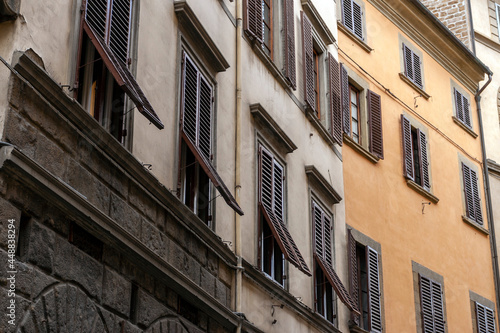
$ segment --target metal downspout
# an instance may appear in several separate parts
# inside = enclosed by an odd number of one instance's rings
[[[483,158],[483,171],[485,179],[485,191],[487,211],[487,217],[489,222],[490,236],[490,244],[492,255],[493,269],[496,299],[497,313],[499,313],[500,305],[500,273],[498,259],[498,253],[496,243],[495,225],[493,215],[491,196],[489,179],[488,164],[485,145],[483,124],[482,120],[481,105],[480,103],[481,99],[480,95],[492,80],[493,73],[489,72],[488,75],[488,80],[483,87],[476,92],[475,98],[479,121],[479,125],[481,141],[481,146]]]
[[[242,102],[241,57],[242,35],[242,0],[236,0],[236,55],[236,83],[235,128],[235,199],[238,204],[240,204],[240,199],[241,181],[240,177],[241,157],[241,118]],[[241,313],[242,276],[242,272],[241,229],[241,216],[235,212],[235,253],[237,257],[237,266],[239,267],[236,272],[235,308],[236,313]],[[242,320],[240,320],[235,333],[240,333],[242,329]]]

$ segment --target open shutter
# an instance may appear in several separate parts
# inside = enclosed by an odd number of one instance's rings
[[[331,238],[332,225],[332,221],[330,217],[326,216],[326,214],[323,214],[323,218],[324,244],[324,253],[325,259],[327,263],[328,264],[333,267],[332,243]]]
[[[312,205],[313,209],[312,214],[313,218],[314,246],[315,253],[319,256],[326,260],[324,261],[331,266],[333,266],[333,261],[331,243],[331,232],[332,224],[331,220],[317,204],[312,200]]]
[[[287,78],[291,85],[294,90],[296,89],[296,70],[295,47],[295,30],[294,23],[295,25],[294,6],[294,0],[283,0],[284,9],[283,14],[284,12],[284,33],[285,39],[284,41],[285,45],[285,49],[284,62],[285,60],[284,72],[285,78]]]
[[[348,74],[343,64],[340,65],[341,83],[341,102],[342,106],[343,128],[344,132],[351,137],[351,132],[350,123],[351,119],[350,108],[350,102]]]
[[[382,331],[381,302],[380,284],[379,275],[379,266],[378,253],[373,248],[366,246],[367,252],[368,289],[370,324],[370,332],[375,333],[381,333]]]
[[[307,106],[313,110],[315,110],[315,94],[314,87],[315,89],[314,74],[314,63],[312,29],[312,25],[304,12],[301,12],[302,25],[303,47],[304,75],[304,92],[305,102]]]
[[[430,191],[430,187],[429,166],[428,159],[427,144],[426,135],[422,131],[418,130],[418,138],[419,150],[420,156],[419,156],[422,181],[422,187],[428,191]]]
[[[212,160],[211,149],[212,125],[212,113],[213,101],[212,88],[210,84],[200,75],[199,103],[199,128],[198,145],[201,151],[208,160]]]
[[[363,32],[362,9],[360,5],[354,1],[352,1],[353,24],[354,26],[353,31],[355,35],[359,38],[363,40]]]
[[[423,87],[423,83],[421,69],[421,60],[419,56],[412,51],[409,51],[412,53],[413,59],[413,63],[414,83],[421,88]]]
[[[108,4],[108,0],[87,0],[85,3],[85,20],[95,33],[95,34],[101,38],[105,41],[106,40]]]
[[[245,17],[244,24],[244,29],[248,35],[254,38],[261,44],[263,40],[263,25],[262,8],[262,4],[261,0],[244,0],[244,13]]]
[[[353,237],[351,229],[348,229],[348,259],[349,281],[350,294],[354,304],[359,305],[359,297],[358,288],[359,284],[358,277],[358,271],[356,249],[356,241]],[[358,326],[360,323],[360,317],[357,313],[351,312],[351,318]]]
[[[191,141],[195,144],[197,143],[198,104],[199,84],[199,73],[197,68],[187,55],[184,55],[183,60],[183,94],[182,98],[183,104],[183,111],[181,117],[183,131]]]
[[[463,122],[464,122],[464,111],[462,94],[458,91],[455,88],[454,91],[456,108],[456,114],[457,118]]]
[[[402,115],[401,116],[402,133],[403,147],[403,163],[404,173],[405,177],[409,179],[414,180],[413,156],[412,146],[411,125],[409,119]]]
[[[480,198],[478,184],[478,178],[476,172],[472,170],[470,170],[471,178],[471,182],[473,193],[474,208],[475,214],[475,221],[481,224],[483,223],[481,208]]]
[[[113,0],[112,4],[110,28],[109,44],[111,49],[119,60],[121,60],[124,64],[128,64],[129,45],[131,16],[131,6],[132,8],[131,0]]]
[[[382,126],[381,103],[381,96],[369,90],[368,89],[367,95],[368,117],[369,123],[370,139],[370,143],[369,147],[371,153],[380,158],[383,159],[383,143]]]
[[[331,133],[336,142],[340,145],[342,145],[342,114],[340,96],[341,96],[340,75],[339,65],[331,53],[328,53],[329,74],[330,90],[330,100],[331,122]]]

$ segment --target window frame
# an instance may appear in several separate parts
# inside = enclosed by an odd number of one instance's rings
[[[473,330],[473,333],[493,333],[497,332],[496,325],[496,318],[495,303],[484,297],[470,290],[469,290],[471,318]],[[478,304],[483,307],[489,310],[491,313],[492,320],[489,321],[493,323],[493,330],[485,330],[481,331],[479,327],[479,321],[478,314],[477,310]],[[482,326],[487,329],[487,325]]]
[[[500,39],[500,4],[496,2],[495,3],[496,20],[497,24],[497,30],[499,41]]]
[[[350,121],[351,125],[350,126],[351,130],[350,137],[357,143],[361,145],[363,145],[361,133],[363,132],[361,130],[360,132],[361,126],[361,110],[360,99],[361,91],[355,87],[352,83],[349,83],[350,108]],[[354,133],[353,126],[354,119],[353,115],[353,111],[352,94],[353,90],[356,96],[356,103],[357,113],[356,111],[357,120],[356,118],[357,124],[357,133]],[[357,136],[357,140],[355,139],[355,135]]]

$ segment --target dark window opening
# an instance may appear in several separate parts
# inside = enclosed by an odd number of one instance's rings
[[[272,44],[273,40],[272,35],[272,0],[262,0],[262,21],[263,37],[263,41],[262,46],[265,53],[272,58]]]
[[[316,302],[316,312],[323,316],[324,318],[333,323],[336,317],[335,311],[334,294],[333,289],[323,271],[317,263],[315,268],[316,276],[315,282]]]
[[[137,322],[137,313],[138,289],[138,285],[134,282],[133,281],[131,290],[130,309],[130,319],[132,323],[136,324]]]
[[[319,66],[319,59],[320,55],[316,48],[313,48],[313,71],[314,85],[315,107],[315,111],[318,118],[321,119],[320,98],[320,87]]]
[[[73,222],[70,225],[69,237],[68,238],[69,242],[98,261],[101,261],[103,252],[103,242],[98,239],[77,224]]]
[[[271,230],[262,213],[261,214],[261,241],[262,243],[261,248],[261,252],[262,260],[261,267],[262,271],[272,278],[274,280],[281,285],[284,285],[284,257],[282,252]]]
[[[15,255],[23,261],[28,253],[29,248],[30,228],[30,221],[31,217],[23,212],[21,215],[19,228],[18,233],[17,247]]]
[[[196,325],[200,324],[199,323],[199,311],[195,306],[188,302],[184,299],[180,297],[178,299],[178,304],[177,313],[188,320]]]
[[[357,271],[359,284],[358,287],[359,302],[358,306],[360,310],[361,314],[360,327],[367,330],[369,329],[369,313],[368,290],[368,276],[367,267],[366,248],[358,244],[356,250],[358,273]]]
[[[419,139],[418,130],[414,128],[411,129],[412,145],[413,156],[414,176],[414,182],[420,185],[423,186],[422,182],[421,171],[420,159],[419,144]]]
[[[350,83],[349,86],[350,110],[351,116],[351,134],[352,138],[355,142],[360,143],[360,96],[360,91],[352,85]]]

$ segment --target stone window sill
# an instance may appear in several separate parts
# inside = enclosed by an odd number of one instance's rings
[[[315,129],[319,132],[320,136],[330,145],[333,146],[335,142],[334,138],[320,121],[315,114],[314,110],[307,106],[305,112],[307,117],[310,121]]]
[[[452,116],[454,122],[468,133],[474,138],[477,138],[478,136],[478,134],[474,132],[471,128],[461,121],[461,120],[454,116]]]
[[[439,198],[438,198],[418,184],[413,181],[409,179],[406,180],[408,186],[432,202],[432,203],[437,204],[439,200]]]
[[[489,231],[480,224],[464,215],[462,215],[462,218],[463,222],[467,223],[481,232],[486,235],[489,235]]]
[[[349,327],[350,329],[350,333],[368,333],[370,332],[366,330],[354,324],[355,325],[353,325]]]
[[[337,28],[341,31],[346,35],[354,42],[365,51],[369,53],[373,50],[371,47],[358,37],[351,31],[345,27],[341,21],[338,21]]]
[[[428,100],[431,96],[422,89],[422,88],[417,85],[404,75],[404,73],[399,73],[400,78],[406,83],[409,85],[426,99]]]
[[[376,163],[381,159],[371,153],[364,147],[358,143],[354,141],[351,137],[344,133],[343,136],[344,143],[345,143],[350,147],[352,148],[361,155],[366,158],[371,162],[375,164]]]

